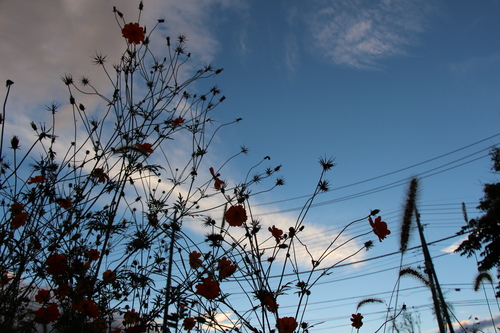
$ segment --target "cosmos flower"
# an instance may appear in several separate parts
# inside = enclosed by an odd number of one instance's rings
[[[354,328],[359,329],[363,324],[362,320],[364,317],[359,313],[355,314],[352,314],[352,318],[350,319],[352,322],[352,324],[351,324]]]
[[[124,315],[124,323],[127,324],[135,324],[139,319],[139,313],[136,312],[135,309],[131,309],[133,310],[128,310]]]
[[[62,254],[53,253],[47,258],[46,265],[46,269],[47,273],[56,276],[61,275],[66,272],[66,271],[68,267],[66,255]]]
[[[279,333],[291,333],[297,328],[298,324],[294,317],[284,317],[278,319],[278,322],[276,326],[278,329]]]
[[[187,317],[189,318],[185,318],[182,324],[183,328],[183,329],[188,331],[194,328],[196,324],[195,319],[191,317]]]
[[[87,255],[88,259],[93,260],[93,261],[98,260],[100,256],[100,252],[96,249],[90,249],[87,253]]]
[[[203,282],[196,285],[196,294],[198,294],[210,300],[215,298],[219,296],[221,292],[219,284],[219,282],[213,280],[209,277],[203,279]]]
[[[20,227],[25,225],[30,215],[26,212],[24,212],[24,205],[21,203],[13,203],[15,204],[11,204],[9,211],[12,213],[12,217],[10,222],[13,229],[17,229]]]
[[[172,120],[171,123],[172,128],[175,128],[181,124],[183,124],[185,120],[181,117],[179,117],[177,118]]]
[[[35,313],[35,321],[42,324],[47,324],[56,320],[59,318],[60,314],[56,303],[52,303],[48,306],[39,308]]]
[[[96,168],[92,171],[91,176],[98,179],[98,182],[103,183],[107,181],[105,180],[109,180],[109,178],[102,168]]]
[[[73,199],[69,197],[65,198],[60,198],[55,201],[63,208],[66,209],[70,209],[73,205]]]
[[[123,27],[122,32],[122,36],[127,39],[129,44],[140,44],[140,42],[144,41],[145,37],[144,28],[140,27],[138,23],[128,23]]]
[[[223,181],[218,178],[220,175],[219,173],[215,174],[214,170],[211,166],[209,169],[209,170],[214,180],[214,188],[217,190],[221,189],[224,184],[224,181]]]
[[[42,289],[41,288],[35,296],[35,301],[36,301],[41,304],[46,303],[50,300],[50,291],[48,290]]]
[[[154,150],[150,147],[152,147],[152,144],[148,143],[136,143],[135,145],[141,152],[145,154],[149,154],[153,153]]]
[[[226,211],[225,218],[229,225],[234,227],[235,226],[241,226],[247,219],[246,211],[244,207],[241,205],[234,205],[236,206],[232,206]]]
[[[225,257],[222,257],[222,258],[218,260],[218,264],[217,269],[219,272],[219,278],[222,279],[226,278],[230,276],[236,271],[237,267],[237,266],[232,264],[232,262]]]
[[[41,183],[45,182],[45,178],[41,175],[36,175],[38,176],[31,177],[28,179],[27,184]]]
[[[91,318],[96,318],[100,316],[100,310],[98,306],[91,300],[85,300],[85,299],[73,304],[73,309],[74,309]]]
[[[189,264],[192,269],[196,269],[201,266],[202,260],[200,259],[202,255],[202,254],[196,251],[192,251],[189,255]]]
[[[102,274],[103,278],[103,281],[106,283],[111,283],[115,281],[116,277],[116,273],[111,270],[107,270]]]
[[[375,219],[375,223],[370,216],[368,219],[370,224],[373,229],[373,231],[378,237],[380,242],[384,239],[391,233],[389,229],[388,231],[387,223],[382,221],[382,219],[380,216]]]
[[[268,229],[271,233],[274,238],[275,236],[276,243],[279,243],[281,238],[282,238],[283,234],[283,230],[276,228],[274,224],[273,226],[268,228]]]

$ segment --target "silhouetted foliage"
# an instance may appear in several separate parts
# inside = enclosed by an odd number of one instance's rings
[[[486,271],[492,268],[496,267],[500,276],[500,183],[486,183],[483,188],[484,196],[480,201],[478,208],[486,214],[476,219],[471,219],[466,226],[462,227],[461,233],[469,232],[468,238],[462,242],[456,251],[463,255],[469,257],[478,252],[482,259],[478,261],[478,271]],[[493,148],[490,154],[493,164],[492,170],[496,172],[500,172],[500,148]],[[498,291],[495,296],[500,298],[500,291]],[[497,288],[499,290],[500,284]]]

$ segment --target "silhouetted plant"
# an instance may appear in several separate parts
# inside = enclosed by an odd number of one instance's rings
[[[37,329],[47,332],[121,332],[170,331],[306,332],[317,324],[306,322],[306,310],[312,287],[335,266],[374,244],[369,240],[343,258],[331,261],[332,254],[358,238],[374,232],[381,242],[390,232],[376,210],[346,225],[319,255],[314,255],[302,238],[306,216],[315,198],[330,189],[325,174],[334,166],[333,159],[320,158],[321,173],[312,195],[305,203],[294,224],[284,231],[275,225],[265,228],[253,211],[251,198],[285,183],[281,176],[268,183],[280,170],[280,166],[266,167],[268,156],[249,170],[246,179],[234,185],[223,177],[225,164],[248,151],[245,147],[215,168],[203,161],[217,132],[224,124],[215,126],[210,112],[225,99],[216,85],[201,93],[192,90],[192,83],[219,75],[223,71],[207,65],[191,74],[185,67],[191,56],[187,51],[185,36],[181,35],[174,41],[166,37],[166,57],[157,57],[151,50],[153,32],[162,19],[149,32],[139,21],[126,23],[124,14],[114,7],[114,13],[127,46],[118,62],[109,67],[106,56],[97,53],[92,62],[103,69],[111,88],[100,93],[87,76],[76,81],[69,73],[61,77],[68,90],[68,104],[53,103],[47,107],[51,118],[49,124],[29,124],[37,140],[26,145],[27,138],[14,135],[6,144],[8,113],[4,102],[0,143],[0,189],[2,215],[0,229],[0,326],[8,332],[30,332]],[[359,235],[345,235],[348,228],[358,222],[365,222],[368,230]],[[279,303],[292,293],[294,310],[285,317]],[[59,127],[59,114],[73,116],[70,126]],[[202,225],[207,229],[204,238],[192,232],[192,227]],[[303,254],[311,264],[301,272],[299,260]],[[13,82],[8,79],[6,102]],[[99,101],[88,104],[90,96]],[[243,297],[229,291],[238,289]]]

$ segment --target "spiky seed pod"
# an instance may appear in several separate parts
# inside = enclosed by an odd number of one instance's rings
[[[401,228],[400,245],[400,250],[403,254],[406,251],[409,239],[410,231],[411,226],[416,205],[418,190],[418,185],[419,181],[418,178],[412,178],[409,185],[407,192],[407,197],[405,205]]]
[[[490,274],[486,272],[480,272],[476,277],[474,281],[474,291],[478,291],[480,287],[483,282],[483,280],[488,280],[488,282],[492,283],[492,278]]]
[[[423,283],[424,285],[429,286],[429,282],[421,273],[410,267],[408,267],[400,270],[399,275],[400,277],[404,276],[409,275],[415,278]]]
[[[360,307],[366,304],[373,303],[384,303],[383,300],[379,299],[371,298],[367,298],[369,299],[365,299],[359,302],[356,308],[356,312],[357,311],[361,308]]]

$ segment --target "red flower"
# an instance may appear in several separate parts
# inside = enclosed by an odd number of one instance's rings
[[[192,251],[189,255],[189,264],[192,269],[196,269],[201,266],[202,260],[199,258],[203,255],[202,254],[195,251]]]
[[[351,324],[354,328],[359,329],[363,324],[362,320],[364,317],[359,313],[355,314],[352,314],[352,318],[350,319],[352,322],[352,324]]]
[[[42,175],[38,175],[34,177],[30,177],[27,182],[27,184],[42,183],[46,182],[45,181],[45,179]]]
[[[276,326],[278,329],[279,333],[291,333],[297,328],[298,324],[294,317],[284,317],[278,319],[278,322]]]
[[[47,303],[50,299],[50,290],[40,289],[35,297],[35,300],[39,303],[44,304],[42,303]]]
[[[244,207],[241,205],[234,205],[236,206],[231,206],[227,211],[225,215],[226,220],[230,226],[241,226],[247,219],[246,211]]]
[[[63,254],[52,253],[48,258],[46,262],[46,271],[50,274],[56,276],[63,274],[67,270],[68,266],[66,256]]]
[[[134,309],[127,311],[124,315],[124,324],[135,324],[139,319],[139,313],[136,312],[135,309]]]
[[[106,174],[102,168],[96,168],[92,171],[91,176],[97,178],[98,178],[98,182],[103,183],[107,181],[105,180],[109,180],[109,176]]]
[[[281,238],[282,238],[283,232],[283,230],[276,228],[273,224],[273,226],[268,228],[268,229],[271,233],[274,238],[275,236],[276,243],[279,243]]]
[[[209,277],[203,279],[203,282],[196,285],[196,293],[208,299],[214,299],[219,296],[221,291],[220,292],[219,282],[213,280]]]
[[[149,154],[153,153],[154,150],[150,147],[152,147],[152,144],[148,143],[142,143],[144,144],[138,143],[135,144],[135,146],[142,152],[140,153]]]
[[[102,274],[103,278],[103,281],[106,283],[110,283],[114,282],[116,278],[116,273],[111,270],[107,270]]]
[[[218,178],[220,175],[219,173],[215,174],[214,170],[211,166],[209,169],[209,170],[214,180],[214,188],[217,190],[221,189],[224,184],[224,181],[223,181]]]
[[[219,279],[223,279],[230,276],[236,271],[237,267],[236,265],[232,265],[232,262],[224,257],[222,257],[218,262],[217,270],[219,270]]]
[[[128,43],[130,44],[135,43],[133,44],[138,44],[143,41],[144,41],[145,37],[144,28],[140,27],[138,23],[129,23],[124,26],[122,30],[122,34],[124,38],[128,39]]]
[[[69,197],[65,198],[66,199],[60,198],[55,201],[63,208],[66,209],[70,209],[73,205],[73,199]]]
[[[382,221],[382,219],[380,216],[375,219],[374,223],[370,216],[369,218],[369,222],[372,228],[373,228],[373,232],[378,236],[380,242],[388,235],[391,233],[389,229],[388,231],[387,223]]]
[[[183,124],[185,120],[181,117],[179,117],[177,118],[172,120],[171,123],[172,128],[175,128],[181,124]]]
[[[15,203],[11,205],[9,210],[12,214],[11,219],[11,226],[13,229],[17,229],[20,227],[25,225],[30,215],[26,212],[24,212],[24,205],[21,203]]]
[[[100,255],[100,252],[96,249],[92,249],[88,251],[87,254],[88,259],[95,261],[99,259]]]
[[[39,308],[35,313],[35,321],[42,324],[47,324],[56,320],[59,318],[60,314],[56,303],[52,303],[48,306]]]
[[[191,317],[187,317],[189,318],[185,318],[182,325],[184,329],[188,331],[194,328],[196,324],[195,319]]]
[[[54,290],[54,294],[58,299],[63,300],[65,299],[68,294],[70,290],[70,288],[67,282],[65,283],[60,285],[59,288]]]
[[[85,299],[81,301],[73,304],[73,309],[74,309],[91,318],[96,318],[100,316],[100,310],[98,306],[91,300],[85,300]]]

